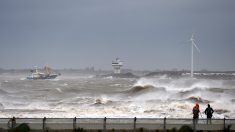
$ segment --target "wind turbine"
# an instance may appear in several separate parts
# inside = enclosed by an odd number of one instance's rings
[[[193,33],[190,40],[191,42],[191,77],[193,77],[194,71],[194,46],[198,51],[199,53],[200,51],[200,50],[195,43],[194,35]]]

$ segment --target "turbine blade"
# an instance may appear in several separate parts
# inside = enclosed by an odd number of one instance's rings
[[[194,42],[193,43],[194,47],[198,50],[199,53],[200,51],[200,50]]]

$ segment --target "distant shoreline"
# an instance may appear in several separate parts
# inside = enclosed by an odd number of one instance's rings
[[[121,70],[125,73],[130,72],[150,72],[163,73],[176,72],[183,73],[181,72],[186,73],[190,73],[190,70],[183,70],[185,69],[179,70],[139,70],[127,69],[123,69]],[[113,72],[113,70],[112,69],[106,70],[108,69],[101,69],[85,68],[77,68],[79,69],[73,68],[65,68],[61,69],[55,69],[53,70],[62,71],[70,71],[85,72],[85,71],[92,72],[92,71],[95,72],[99,71],[106,72]],[[195,70],[194,73],[235,73],[235,70]],[[0,72],[14,72],[18,71],[21,72],[27,71],[27,72],[33,68],[18,68],[20,69],[16,68],[15,69],[9,68],[11,69],[4,68],[0,68]]]

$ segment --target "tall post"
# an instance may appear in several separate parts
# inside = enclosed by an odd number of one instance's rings
[[[166,132],[166,117],[164,117],[164,132]]]
[[[74,117],[73,122],[73,130],[76,131],[76,117]]]
[[[137,118],[135,116],[134,118],[134,132],[136,131],[136,122]]]
[[[224,116],[224,131],[226,128],[226,120]]]
[[[103,132],[106,132],[106,122],[107,118],[105,116],[104,121],[103,128]]]
[[[193,77],[194,70],[193,61],[194,61],[193,58],[194,60],[193,55],[193,51],[194,53],[193,49],[194,45],[193,44],[193,39],[190,40],[192,41],[191,48],[191,77]]]
[[[46,130],[46,117],[44,117],[43,120],[43,132],[47,131]]]

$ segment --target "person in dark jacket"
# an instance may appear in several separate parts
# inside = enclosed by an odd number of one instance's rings
[[[209,121],[210,125],[211,123],[211,119],[213,115],[214,111],[213,108],[210,107],[210,104],[208,104],[208,106],[205,110],[204,112],[207,116],[207,125]]]
[[[193,119],[198,119],[199,117],[199,111],[200,113],[199,104],[197,102],[196,104],[193,108]]]
[[[197,124],[197,123],[199,116],[200,111],[199,106],[199,105],[197,102],[193,108],[192,113],[193,111],[193,118],[194,120],[193,121],[194,125]]]

